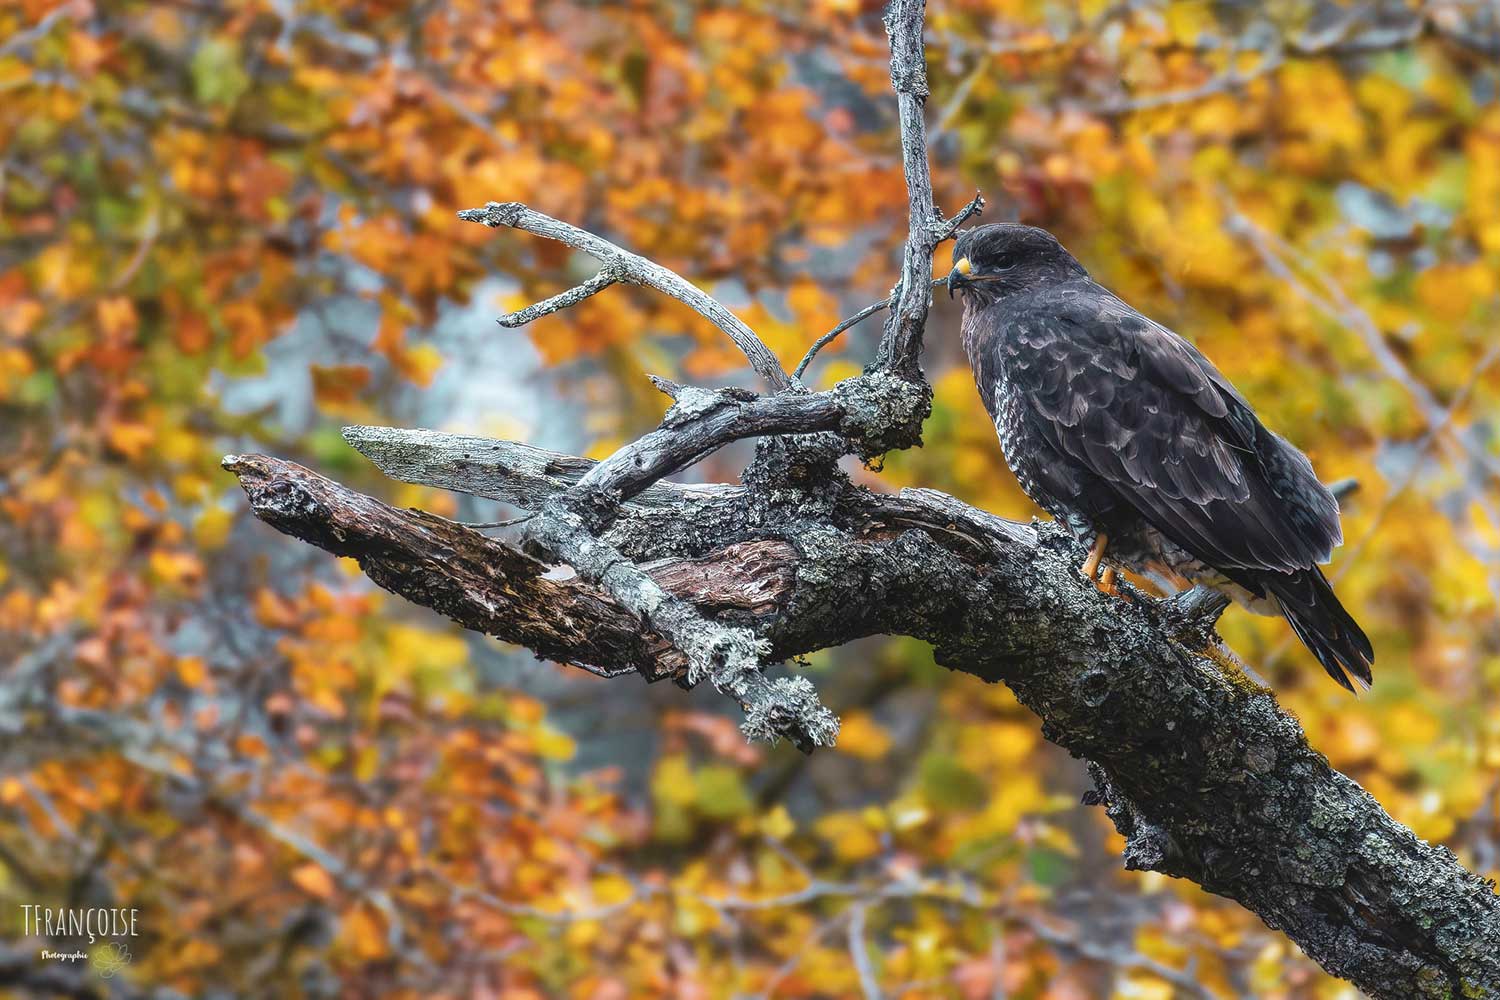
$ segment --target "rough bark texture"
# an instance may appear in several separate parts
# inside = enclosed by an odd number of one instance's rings
[[[863,374],[816,394],[786,375],[752,330],[686,280],[601,238],[513,203],[490,203],[461,217],[558,240],[600,259],[600,276],[504,320],[512,324],[562,309],[622,281],[654,287],[687,303],[727,332],[774,394],[688,388],[657,380],[675,402],[658,428],[598,463],[509,442],[393,428],[350,427],[347,440],[394,478],[503,500],[533,512],[512,544],[422,512],[397,510],[286,461],[260,456],[228,456],[258,516],[279,530],[359,562],[373,581],[470,627],[607,676],[629,672],[691,684],[706,680],[743,706],[748,737],[792,740],[807,750],[835,742],[838,723],[803,676],[765,674],[768,664],[872,634],[902,634],[929,641],[945,666],[1008,685],[1041,718],[1045,736],[1089,763],[1098,802],[1126,838],[1126,866],[1187,878],[1254,911],[1324,966],[1379,1000],[1500,997],[1500,896],[1446,850],[1420,841],[1308,745],[1299,724],[1222,656],[1212,625],[1224,602],[1200,591],[1160,601],[1125,588],[1126,600],[1104,595],[1075,572],[1083,554],[1054,526],[1014,524],[927,489],[884,496],[853,485],[837,461],[918,444],[932,394],[919,365],[934,249],[983,204],[979,198],[948,221],[935,208],[925,159],[922,0],[896,0],[887,16],[909,199],[909,236],[877,359]],[[684,487],[661,481],[734,439],[761,438],[741,486]]]
[[[1307,744],[1299,724],[1278,707],[1272,695],[1195,648],[1211,642],[1168,601],[1111,599],[1077,576],[1073,544],[1050,527],[1012,524],[927,490],[882,497],[848,485],[836,502],[838,528],[792,504],[768,522],[744,488],[688,489],[660,485],[650,506],[628,508],[622,523],[640,509],[680,542],[694,535],[700,494],[738,509],[714,530],[721,543],[697,554],[647,562],[651,578],[701,612],[754,631],[777,660],[870,634],[900,633],[928,640],[943,665],[1011,686],[1042,721],[1047,737],[1090,763],[1098,800],[1127,838],[1126,866],[1184,877],[1243,904],[1286,933],[1329,971],[1349,979],[1374,997],[1500,997],[1500,897],[1444,849],[1421,842]],[[547,567],[504,542],[420,512],[396,510],[281,459],[230,457],[258,516],[274,526],[336,554],[355,557],[375,581],[470,628],[526,645],[549,659],[653,677],[683,676],[684,660],[607,595],[580,580],[544,580]],[[507,442],[490,442],[499,467],[583,471],[588,462]],[[490,469],[488,495],[511,500],[546,488],[532,470],[510,485]],[[426,483],[448,472],[403,477]]]

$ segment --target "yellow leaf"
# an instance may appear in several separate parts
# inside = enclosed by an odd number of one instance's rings
[[[1035,725],[1026,722],[1006,721],[992,727],[986,731],[986,740],[989,744],[988,749],[1001,761],[1013,764],[1021,762],[1034,751],[1039,739],[1039,734]]]
[[[147,425],[140,423],[116,422],[109,425],[106,434],[106,440],[112,449],[130,459],[138,459],[151,444],[155,437],[153,430]]]
[[[859,815],[848,812],[836,812],[823,817],[815,824],[816,833],[829,843],[838,859],[847,862],[858,862],[874,856],[880,851],[880,840]]]
[[[176,672],[180,680],[189,687],[197,688],[203,684],[207,677],[207,671],[205,662],[201,657],[193,656],[179,658],[176,664]]]
[[[544,728],[533,734],[532,750],[539,756],[545,759],[562,761],[572,759],[576,749],[575,741],[566,734],[550,728]]]
[[[217,507],[211,507],[198,516],[193,526],[193,538],[199,550],[211,550],[221,548],[227,540],[234,518],[232,511]]]
[[[153,550],[149,558],[149,563],[152,573],[163,582],[176,586],[188,586],[202,579],[203,565],[193,553],[182,551],[157,550]]]
[[[790,816],[784,805],[777,804],[772,810],[760,819],[759,823],[760,833],[774,840],[784,840],[792,835],[796,829],[796,823]]]
[[[1169,4],[1165,13],[1168,29],[1174,41],[1184,45],[1192,45],[1203,35],[1211,32],[1214,26],[1210,4],[1204,0],[1176,0]]]
[[[444,360],[440,351],[432,344],[421,344],[413,348],[396,353],[392,359],[397,370],[410,381],[421,386],[429,385],[437,371],[442,365]]]
[[[651,780],[652,795],[657,801],[669,803],[679,806],[690,806],[696,799],[697,792],[691,769],[686,757],[680,753],[661,758]]]
[[[343,943],[355,956],[364,961],[374,961],[382,958],[387,954],[388,942],[384,916],[368,904],[362,903],[349,910],[343,917],[340,936]]]
[[[314,863],[309,862],[299,866],[290,873],[291,880],[301,889],[311,895],[324,900],[330,899],[335,895],[336,887],[332,878],[324,868]]]
[[[837,744],[839,749],[863,759],[878,759],[888,753],[891,743],[888,733],[866,713],[857,711],[846,714],[841,723]]]
[[[298,611],[291,603],[269,588],[261,588],[256,591],[252,604],[257,622],[268,628],[288,629],[296,625],[300,619]]]
[[[99,300],[96,306],[96,319],[104,335],[110,338],[124,338],[134,333],[138,322],[134,306],[130,299],[122,297],[112,297]]]

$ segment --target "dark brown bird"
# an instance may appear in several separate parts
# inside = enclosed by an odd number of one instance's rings
[[[1349,674],[1369,685],[1374,654],[1368,638],[1338,600],[1319,566],[1342,541],[1338,505],[1303,453],[1262,424],[1247,401],[1201,352],[1173,332],[1142,315],[1091,279],[1081,264],[1047,231],[1022,225],[994,224],[967,231],[957,240],[948,286],[963,296],[962,340],[982,399],[996,426],[1005,457],[1026,493],[1091,547],[1082,572],[1092,580],[1104,559],[1180,589],[1196,582],[1218,589],[1258,614],[1282,615],[1332,678],[1352,691]],[[1106,568],[1103,586],[1112,589],[1113,572]]]

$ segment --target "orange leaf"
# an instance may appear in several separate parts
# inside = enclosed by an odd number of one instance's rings
[[[315,396],[321,404],[351,403],[370,383],[371,375],[370,369],[361,365],[348,365],[328,366],[312,365],[311,374]]]
[[[155,439],[155,433],[149,426],[139,423],[116,422],[110,425],[106,432],[106,438],[109,445],[113,450],[132,460],[140,458]]]
[[[291,871],[291,880],[301,889],[311,895],[326,900],[332,898],[336,892],[336,886],[332,878],[324,868],[312,862],[308,862]]]
[[[360,959],[366,961],[378,960],[386,955],[388,948],[384,917],[371,906],[361,903],[347,912],[343,918],[340,936],[348,948]]]

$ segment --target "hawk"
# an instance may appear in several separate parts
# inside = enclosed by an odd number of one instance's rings
[[[964,232],[956,243],[947,287],[963,296],[962,340],[984,405],[993,420],[1008,464],[1026,493],[1090,547],[1081,572],[1093,581],[1104,560],[1179,588],[1203,583],[1259,614],[1282,615],[1332,678],[1352,692],[1349,674],[1369,686],[1374,652],[1366,635],[1340,603],[1319,567],[1342,541],[1338,504],[1301,451],[1263,425],[1248,402],[1202,353],[1175,333],[1145,316],[1092,280],[1085,269],[1049,232],[1020,224],[992,224]],[[1106,565],[1100,585],[1113,590],[1113,568]]]

